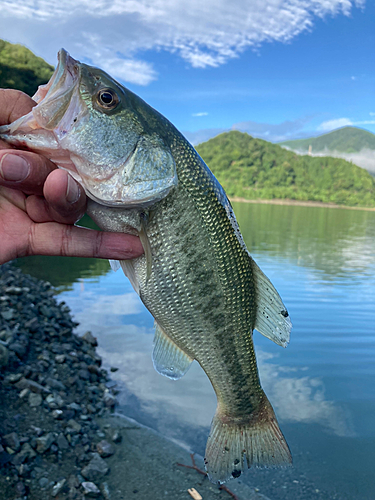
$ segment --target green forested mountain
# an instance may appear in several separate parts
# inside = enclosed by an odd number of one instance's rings
[[[375,150],[375,134],[372,133],[366,130],[355,127],[344,127],[326,134],[316,137],[305,139],[281,142],[280,145],[286,146],[293,150],[301,152],[308,151],[310,145],[311,145],[313,154],[315,153],[327,151],[334,152],[350,153],[359,152],[363,149],[370,149]]]
[[[36,91],[39,85],[46,83],[52,75],[54,68],[48,64],[41,58],[34,55],[30,50],[23,46],[18,44],[12,44],[6,41],[0,40],[0,88],[14,88],[22,91],[32,96]]]
[[[351,206],[362,206],[375,207],[375,179],[366,171],[342,159],[327,157],[300,156],[277,145],[259,139],[255,139],[247,134],[236,131],[224,133],[198,146],[197,150],[223,186],[229,197],[242,197],[248,199],[272,199],[276,198],[285,199],[322,201]]]

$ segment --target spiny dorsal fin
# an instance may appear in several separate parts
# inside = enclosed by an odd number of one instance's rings
[[[155,320],[155,327],[154,348],[152,357],[154,366],[157,372],[169,378],[176,380],[181,378],[188,370],[193,360],[193,359],[177,346],[164,332]]]
[[[256,284],[257,298],[257,313],[255,327],[260,333],[282,347],[286,347],[290,339],[290,333],[292,326],[288,312],[278,293],[270,281],[260,269],[250,256],[254,279]]]

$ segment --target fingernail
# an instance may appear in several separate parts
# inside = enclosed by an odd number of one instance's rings
[[[8,153],[1,158],[0,165],[0,174],[4,180],[9,181],[21,181],[27,178],[29,174],[30,170],[30,166],[28,162],[22,157],[17,155]]]
[[[67,201],[72,204],[78,201],[80,194],[80,189],[76,181],[69,175],[68,174],[68,179],[66,197]]]

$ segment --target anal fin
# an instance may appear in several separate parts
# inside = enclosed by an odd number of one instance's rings
[[[188,370],[193,361],[194,360],[175,344],[164,332],[155,320],[155,327],[154,348],[152,357],[154,366],[157,372],[171,379],[176,380],[180,379]]]

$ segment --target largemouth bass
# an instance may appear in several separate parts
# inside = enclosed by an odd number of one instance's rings
[[[278,293],[251,257],[247,250],[230,203],[223,189],[196,151],[170,122],[141,99],[101,70],[76,61],[61,49],[57,68],[48,84],[39,88],[33,99],[39,104],[28,114],[7,126],[0,127],[1,139],[43,154],[66,170],[83,185],[89,200],[88,213],[103,230],[136,234],[140,236],[145,252],[140,258],[119,263],[137,293],[155,320],[153,363],[158,373],[177,380],[185,374],[195,359],[210,379],[217,397],[217,411],[213,418],[205,455],[206,470],[212,482],[223,482],[232,477],[238,477],[246,466],[277,466],[291,464],[291,455],[272,408],[260,384],[252,337],[254,328],[284,348],[289,340],[291,325],[288,313]]]

